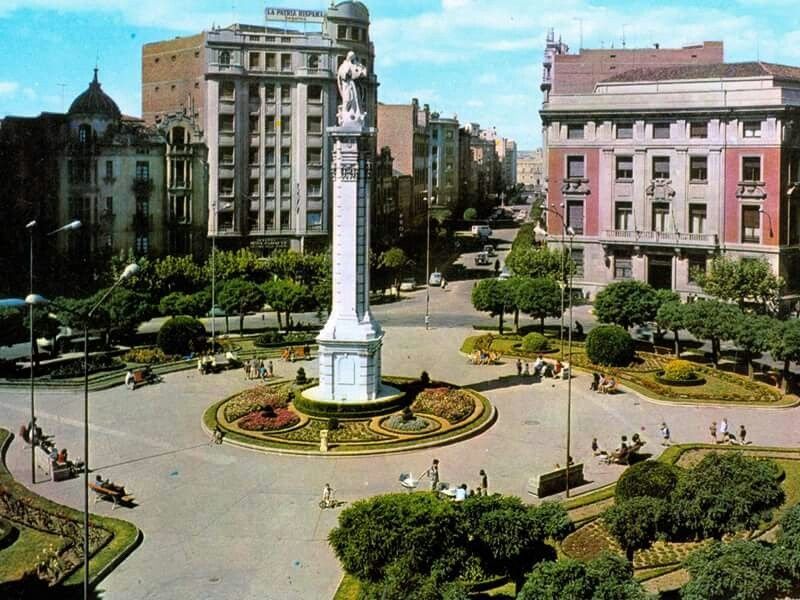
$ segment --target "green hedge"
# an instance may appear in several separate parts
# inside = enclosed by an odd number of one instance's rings
[[[527,352],[547,352],[550,348],[550,340],[540,333],[532,332],[523,337],[522,346],[523,350]]]
[[[184,316],[179,316],[167,320],[162,326],[158,334],[158,345],[165,354],[178,355],[183,355],[204,350],[206,345],[206,329],[198,319]]]
[[[634,357],[634,343],[627,331],[618,325],[601,325],[591,330],[587,337],[585,346],[587,355],[591,362],[600,365],[624,367],[630,364]]]
[[[378,401],[351,403],[339,403],[313,400],[303,396],[302,392],[296,392],[294,400],[295,407],[302,412],[311,416],[318,417],[360,418],[391,413],[406,407],[413,398],[408,398],[406,394]]]

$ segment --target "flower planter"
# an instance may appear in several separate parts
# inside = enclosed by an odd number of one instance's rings
[[[655,379],[659,384],[677,387],[684,387],[699,386],[706,383],[706,379],[701,377],[695,377],[694,379],[684,380],[676,380],[668,379],[663,377],[663,371],[658,371],[655,375]]]

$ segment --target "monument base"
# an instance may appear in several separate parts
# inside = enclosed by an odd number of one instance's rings
[[[373,401],[380,396],[381,351],[382,333],[369,331],[372,335],[354,339],[331,339],[324,336],[325,329],[317,339],[319,351],[319,391],[316,396],[321,400],[340,403]]]
[[[410,400],[405,397],[405,393],[389,385],[380,384],[378,393],[375,398],[370,400],[341,402],[337,401],[331,401],[326,395],[321,386],[317,386],[303,390],[294,402],[296,408],[302,412],[311,416],[323,417],[361,418],[394,412],[404,407]]]

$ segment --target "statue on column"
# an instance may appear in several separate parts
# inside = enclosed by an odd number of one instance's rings
[[[353,123],[361,125],[366,115],[362,110],[361,104],[363,100],[362,85],[357,80],[368,77],[366,67],[360,62],[353,51],[349,51],[337,72],[337,82],[340,95],[343,103],[339,106],[338,119],[339,126],[344,126]]]

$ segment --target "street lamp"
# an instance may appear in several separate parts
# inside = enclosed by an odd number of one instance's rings
[[[560,242],[561,258],[561,313],[560,336],[560,352],[563,357],[564,351],[564,318],[565,306],[564,287],[566,283],[565,262],[564,248],[565,244],[565,233],[568,227],[566,223],[562,212],[560,212],[555,208],[555,204],[551,204],[551,208],[545,207],[541,208],[542,212],[549,212],[555,214],[559,219],[561,223],[561,238]],[[542,227],[537,225],[539,233],[548,234]],[[563,204],[560,206],[563,208]]]
[[[774,238],[773,227],[772,218],[770,214],[765,210],[763,208],[759,208],[759,213],[764,215],[768,218],[769,228],[769,234],[770,238]]]
[[[124,270],[117,280],[88,312],[84,322],[84,524],[84,538],[83,542],[84,562],[84,600],[88,600],[89,596],[89,487],[89,419],[88,415],[89,407],[88,399],[89,395],[88,384],[89,380],[88,365],[89,354],[88,345],[88,337],[89,323],[94,313],[105,301],[114,290],[124,281],[138,272],[139,266],[135,263],[130,263]]]
[[[30,394],[31,416],[31,427],[35,432],[35,377],[34,326],[34,306],[48,304],[47,300],[33,292],[34,278],[34,233],[38,224],[36,220],[32,220],[25,225],[25,229],[29,231],[29,295],[24,299],[29,308],[30,357]],[[75,230],[81,227],[81,221],[75,220],[46,234],[48,237],[63,231]],[[31,442],[31,483],[35,485],[35,445]],[[33,431],[29,434],[33,437]]]
[[[215,281],[216,277],[215,273],[216,259],[215,261],[216,247],[215,241],[217,234],[218,212],[220,208],[226,209],[233,207],[233,203],[228,201],[222,201],[219,207],[214,202],[214,228],[211,235],[212,241],[212,269],[211,312],[212,352],[215,352],[215,323],[216,319],[215,288]],[[226,318],[226,330],[227,328],[227,316]]]

